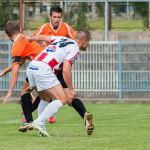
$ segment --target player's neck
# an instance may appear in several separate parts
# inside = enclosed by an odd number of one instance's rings
[[[12,40],[15,41],[17,40],[21,33],[17,33],[12,36]]]
[[[77,42],[79,49],[82,45],[80,41],[81,40],[76,39],[74,40]]]

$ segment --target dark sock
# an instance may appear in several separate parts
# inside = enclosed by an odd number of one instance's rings
[[[30,94],[31,93],[25,93],[25,94],[21,96],[21,103],[25,118],[26,118],[26,120],[28,123],[33,121],[32,112],[32,98]]]
[[[84,105],[80,99],[76,98],[77,99],[73,99],[72,103],[72,107],[77,111],[82,118],[84,118],[84,115],[86,111],[86,109]]]
[[[33,112],[37,109],[40,102],[40,97],[38,95],[35,100],[32,104],[32,112]]]

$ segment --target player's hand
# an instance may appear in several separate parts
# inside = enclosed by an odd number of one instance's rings
[[[28,40],[28,41],[32,42],[33,40],[33,36],[31,35],[27,35],[29,36],[25,36]]]
[[[9,98],[12,94],[12,92],[7,92],[6,96],[4,96],[3,100],[3,104],[6,104],[7,103]]]
[[[39,43],[41,47],[46,47],[46,43],[44,41],[40,41],[37,43]]]
[[[3,77],[5,74],[5,72],[3,71],[1,72],[0,73],[0,77]]]
[[[73,90],[70,90],[71,96],[72,94],[72,99],[75,99],[77,95],[77,92]]]
[[[69,90],[69,89],[64,93],[66,93],[67,103],[70,107],[72,104],[73,99],[75,99],[77,95],[77,93],[73,90]]]

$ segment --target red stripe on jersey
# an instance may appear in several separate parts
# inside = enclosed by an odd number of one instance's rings
[[[61,63],[59,67],[59,69],[62,69],[63,65],[63,63]]]
[[[42,53],[37,59],[38,61],[42,61],[48,54],[49,53]]]
[[[60,64],[53,58],[49,63],[48,61],[48,65],[53,69],[55,65],[56,66],[58,64]]]
[[[53,39],[49,42],[52,43],[57,39]]]
[[[58,70],[54,69],[54,74],[57,75],[58,74]]]
[[[80,53],[78,52],[74,57],[67,61],[71,64],[71,65],[76,61],[78,56]]]

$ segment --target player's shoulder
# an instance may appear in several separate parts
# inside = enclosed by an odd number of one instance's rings
[[[28,41],[26,37],[24,36],[26,35],[20,34],[21,35],[17,38],[15,40],[13,44],[14,45],[18,43],[26,43]]]
[[[46,23],[42,25],[39,27],[39,30],[43,30],[49,28],[50,24],[49,26],[49,23]]]
[[[65,22],[62,22],[62,26],[66,28],[71,28],[71,26]]]
[[[46,23],[41,26],[50,26],[50,23]]]

